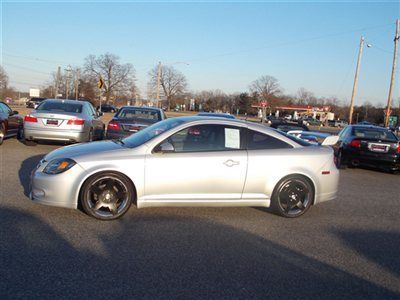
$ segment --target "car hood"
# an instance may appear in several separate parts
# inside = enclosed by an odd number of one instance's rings
[[[109,141],[101,141],[86,143],[84,143],[63,147],[53,151],[46,155],[44,159],[47,161],[57,158],[75,158],[86,155],[91,154],[98,154],[106,152],[120,150],[125,148],[121,144],[115,141],[107,140]]]

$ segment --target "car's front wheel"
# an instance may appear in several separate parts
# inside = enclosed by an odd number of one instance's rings
[[[135,194],[132,184],[123,174],[112,172],[98,174],[91,177],[85,182],[81,190],[81,204],[84,211],[89,215],[101,220],[112,220],[120,217],[127,212],[130,207]]]
[[[279,182],[275,188],[271,200],[271,207],[275,213],[285,217],[292,218],[298,217],[304,214],[310,207],[313,201],[314,197],[314,190],[312,185],[309,180],[304,177],[300,175],[292,175],[287,177],[286,177]]]

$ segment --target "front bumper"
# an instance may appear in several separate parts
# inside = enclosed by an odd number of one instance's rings
[[[77,164],[70,169],[61,174],[51,175],[42,172],[46,164],[46,162],[31,173],[31,183],[30,198],[33,202],[46,205],[76,209],[78,205],[79,189],[81,183],[86,174],[83,168],[82,168]]]
[[[24,128],[24,135],[26,140],[49,140],[53,141],[76,142],[84,142],[88,140],[88,132],[84,131],[65,130],[47,129],[36,129]]]

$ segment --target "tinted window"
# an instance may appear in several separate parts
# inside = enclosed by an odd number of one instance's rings
[[[380,140],[393,141],[397,141],[397,139],[395,135],[390,131],[386,130],[381,130],[377,128],[359,128],[355,127],[357,128],[353,128],[353,135],[359,138],[373,139]]]
[[[133,148],[143,144],[149,141],[162,133],[180,125],[186,121],[183,119],[174,118],[156,123],[122,140],[123,144],[128,147]]]
[[[216,151],[224,151],[239,150],[243,148],[242,143],[243,140],[242,135],[242,131],[239,127],[220,125],[195,125],[180,131],[172,136],[168,139],[173,145],[175,149],[175,152],[193,152]]]
[[[154,121],[161,119],[160,116],[159,112],[155,110],[144,109],[134,108],[124,108],[115,116],[121,119],[137,119],[156,120]]]
[[[296,137],[283,132],[278,130],[275,130],[276,133],[277,131],[277,133],[282,135],[293,141],[302,146],[310,146],[313,144],[311,144],[306,141]]]
[[[48,111],[63,112],[78,113],[82,113],[82,108],[83,110],[82,104],[76,103],[68,103],[60,101],[60,102],[47,101],[43,101],[36,109],[36,110],[41,111]]]
[[[287,143],[269,135],[264,134],[256,131],[250,130],[248,130],[247,137],[247,149],[250,150],[271,149],[282,149],[293,148],[292,146]]]

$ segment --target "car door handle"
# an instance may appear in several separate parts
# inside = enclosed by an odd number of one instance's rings
[[[228,160],[223,163],[223,164],[227,166],[227,167],[231,167],[237,165],[239,165],[239,161],[234,161],[231,159]]]

